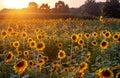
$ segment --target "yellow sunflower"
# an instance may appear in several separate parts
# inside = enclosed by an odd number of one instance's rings
[[[66,55],[65,51],[61,50],[59,50],[58,55],[59,60],[60,59],[64,59],[66,56]]]
[[[32,38],[28,38],[27,41],[28,43],[34,40]]]
[[[29,51],[24,51],[23,54],[24,56],[28,56],[29,55]]]
[[[19,41],[15,41],[14,43],[13,41],[13,46],[16,48],[18,48],[20,45]]]
[[[37,64],[43,66],[41,65],[45,64],[45,60],[43,59],[39,59],[41,60],[38,60]]]
[[[44,56],[43,58],[45,61],[46,62],[49,60],[47,56]]]
[[[66,66],[63,70],[65,71],[63,72],[69,72],[69,68],[67,67]]]
[[[112,37],[112,39],[116,41],[119,37],[119,34],[114,34]]]
[[[14,54],[13,56],[13,52],[10,51],[7,56],[5,60],[5,62],[9,62],[12,61]]]
[[[90,52],[86,54],[86,56],[85,60],[88,61],[91,57],[91,53]]]
[[[104,69],[100,69],[97,71],[97,75],[100,77],[98,78],[113,78],[114,75],[112,71],[108,68],[102,68]]]
[[[95,40],[91,42],[92,46],[97,46],[97,42]]]
[[[58,43],[58,48],[62,48],[63,44],[62,43]]]
[[[88,33],[85,33],[84,36],[87,40],[88,39],[92,36]]]
[[[83,46],[84,44],[84,40],[83,39],[79,39],[78,41],[78,45]]]
[[[103,22],[103,16],[100,16],[99,21],[102,22]]]
[[[13,32],[13,28],[9,26],[7,29],[8,34],[9,33]]]
[[[43,50],[45,47],[45,43],[43,42],[41,42],[37,44],[36,49],[37,50]]]
[[[96,32],[92,32],[92,37],[97,38],[98,38],[98,33]]]
[[[100,47],[101,49],[105,49],[109,46],[109,42],[105,40],[102,40],[100,43]]]
[[[27,34],[24,30],[21,35],[23,37],[21,38],[26,38],[27,36]]]
[[[42,34],[38,34],[37,37],[38,40],[42,39]]]
[[[108,31],[107,31],[104,36],[106,37],[104,38],[110,38],[111,37],[111,33]]]
[[[31,68],[32,66],[33,68],[34,64],[33,60],[29,60],[28,63]]]
[[[32,48],[36,48],[37,44],[36,45],[36,41],[31,41],[30,43],[29,41],[29,46]]]
[[[13,67],[15,72],[21,74],[25,71],[28,65],[27,61],[23,59],[21,59],[15,63]]]
[[[79,72],[83,72],[87,69],[88,65],[86,62],[82,62],[79,67],[78,70]]]
[[[7,32],[6,31],[2,31],[1,34],[1,35],[3,38],[7,37]]]
[[[82,38],[83,36],[82,32],[81,34],[80,32],[78,35],[79,38]]]
[[[77,42],[78,38],[78,35],[76,34],[72,34],[71,39],[75,42]]]

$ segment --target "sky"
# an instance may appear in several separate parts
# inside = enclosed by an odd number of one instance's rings
[[[28,3],[31,2],[36,2],[39,6],[43,3],[48,3],[51,9],[52,8],[54,7],[56,2],[61,1],[59,0],[0,0],[0,10],[4,8],[19,8],[28,7]],[[78,8],[76,7],[80,7],[83,3],[84,4],[86,0],[60,0],[65,2],[65,4],[68,4],[70,8],[73,7]],[[107,0],[105,0],[96,0],[96,2],[103,2]]]

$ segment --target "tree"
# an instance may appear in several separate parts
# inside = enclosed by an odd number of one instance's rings
[[[69,6],[62,1],[57,1],[59,2],[55,3],[55,11],[59,13],[65,13],[69,12]]]
[[[40,11],[43,12],[48,12],[50,10],[50,6],[48,4],[44,4],[44,2],[40,7]]]
[[[120,5],[119,0],[106,0],[106,2],[103,8],[103,15],[107,17],[116,17],[114,18],[119,17],[120,17]]]
[[[34,8],[38,8],[38,4],[35,2],[29,2],[29,8],[36,9]]]

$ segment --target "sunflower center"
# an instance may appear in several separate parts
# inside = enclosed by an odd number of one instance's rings
[[[106,77],[108,77],[112,74],[107,70],[106,70],[102,72],[102,75]]]
[[[109,33],[106,33],[106,36],[109,36]]]
[[[11,58],[11,54],[8,54],[7,59],[10,59]]]
[[[72,39],[75,40],[76,40],[76,36],[73,36]]]
[[[103,41],[102,46],[106,46],[106,42],[104,42]]]
[[[18,67],[22,67],[24,64],[24,62],[22,61],[18,63],[17,66]]]
[[[38,43],[37,48],[42,48],[43,46],[43,44],[39,44]]]
[[[61,51],[60,56],[62,57],[64,55]]]
[[[118,35],[115,35],[114,38],[118,38]]]

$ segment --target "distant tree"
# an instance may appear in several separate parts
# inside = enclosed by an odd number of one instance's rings
[[[65,13],[69,12],[69,6],[62,1],[57,1],[59,2],[55,3],[55,11],[61,13]]]
[[[35,2],[29,2],[28,6],[29,4],[29,8],[34,8],[32,9],[38,8],[38,4]]]
[[[119,0],[106,0],[106,2],[103,8],[103,15],[107,17],[120,17],[120,5]]]
[[[50,6],[48,4],[44,4],[44,2],[40,7],[40,11],[44,12],[48,12],[50,10]]]

